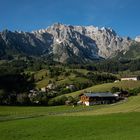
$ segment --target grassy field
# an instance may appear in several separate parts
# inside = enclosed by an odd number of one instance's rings
[[[93,107],[89,107],[85,108],[81,106],[76,107],[74,108],[71,106],[61,106],[45,107],[20,107],[22,106],[16,107],[4,106],[0,106],[0,122],[3,121],[15,120],[27,118],[31,118],[43,116],[61,115],[66,113],[81,112],[81,111],[84,112],[90,110],[94,109],[93,108]],[[101,106],[94,106],[95,109],[96,108],[101,108]]]
[[[20,120],[16,120],[3,122],[0,123],[0,139],[3,140],[57,140],[133,140],[139,140],[140,136],[140,132],[139,134],[140,128],[140,113],[127,113],[125,114],[115,114],[111,115],[95,116],[72,116],[74,117],[66,116],[49,116],[34,118]]]
[[[0,106],[0,140],[41,140],[54,140],[58,139],[63,140],[63,139],[70,140],[125,140],[140,140],[140,132],[139,134],[140,128],[140,96],[134,96],[123,102],[118,103],[113,105],[106,105],[100,106],[100,105],[89,107],[83,107],[81,106],[73,108],[70,106],[43,107],[16,107]]]
[[[140,95],[131,97],[124,101],[109,105],[98,105],[90,107],[78,106],[73,108],[72,106],[65,106],[43,107],[20,107],[0,106],[0,140],[60,140],[133,140],[139,140],[140,138]],[[128,81],[130,82],[124,81],[124,82],[104,84],[96,86],[89,88],[95,91],[103,91],[103,89],[107,91],[113,86],[118,86],[124,88],[132,88],[140,86],[140,82]],[[77,92],[73,93],[73,97],[81,92]]]

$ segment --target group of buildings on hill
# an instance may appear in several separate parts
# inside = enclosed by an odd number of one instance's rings
[[[93,92],[84,93],[79,96],[80,102],[79,100],[78,104],[82,104],[86,106],[89,106],[99,104],[110,104],[115,103],[121,100],[123,100],[128,97],[129,97],[129,93],[126,91],[119,91],[121,92],[117,92],[114,94],[110,92],[97,93]],[[40,90],[40,92],[33,90],[31,90],[29,96],[32,97],[36,96],[42,92],[47,93],[48,95],[49,91],[53,91],[49,94],[55,94],[56,85],[54,83],[50,83],[52,84],[48,84],[46,87],[42,87]],[[136,81],[140,79],[137,77],[126,77],[124,78],[119,79],[122,81],[131,80]],[[76,88],[75,85],[68,85],[67,84],[66,89],[70,89],[72,90]],[[74,104],[69,101],[68,100],[66,104]],[[119,81],[114,81],[117,82]]]
[[[96,93],[91,92],[82,94],[80,97],[80,99],[79,103],[83,104],[87,106],[89,106],[97,104],[111,104],[124,99],[128,97],[129,97],[129,93],[126,91],[121,91],[123,92],[118,92],[114,94],[110,93],[111,92]],[[139,80],[139,77],[127,77],[119,79],[122,81],[131,81],[129,80],[135,81]],[[117,82],[119,81],[114,81]]]

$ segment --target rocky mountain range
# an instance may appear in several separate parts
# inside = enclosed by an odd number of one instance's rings
[[[58,23],[56,23],[51,26],[48,27],[48,28],[30,32],[16,31],[14,32],[7,30],[0,32],[0,59],[4,59],[8,57],[13,57],[18,55],[18,54],[22,55],[26,55],[38,57],[46,57],[49,59],[50,56],[53,57],[53,60],[64,63],[69,62],[88,62],[94,60],[105,58],[105,59],[114,57],[118,52],[121,52],[126,53],[129,49],[133,40],[128,37],[123,38],[123,37],[118,36],[116,32],[112,29],[103,27],[104,28],[100,28],[92,26],[78,26],[66,25]],[[138,39],[135,40],[138,41]]]
[[[137,36],[135,39],[136,42],[140,42],[140,36]]]

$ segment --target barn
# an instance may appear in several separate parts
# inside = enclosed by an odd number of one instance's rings
[[[117,101],[118,97],[118,95],[113,94],[109,92],[105,93],[87,93],[83,94],[80,98],[80,100],[82,103],[83,104],[87,106],[89,106],[97,104],[108,104],[115,103]]]

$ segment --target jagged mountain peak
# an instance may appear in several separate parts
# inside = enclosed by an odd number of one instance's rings
[[[135,39],[136,42],[140,42],[140,36],[137,36]]]
[[[101,27],[101,28],[90,25],[91,26],[79,26],[67,25],[60,23],[56,23],[45,29],[42,29],[30,32],[12,32],[8,30],[2,31],[0,34],[0,50],[2,47],[3,53],[7,54],[7,50],[10,51],[10,49],[14,50],[14,52],[22,53],[30,55],[46,56],[52,53],[55,61],[64,62],[71,61],[82,62],[91,61],[95,59],[106,58],[114,57],[118,51],[122,51],[124,52],[128,50],[130,45],[132,41],[129,37],[125,38],[118,36],[116,32],[112,29],[111,28]]]

